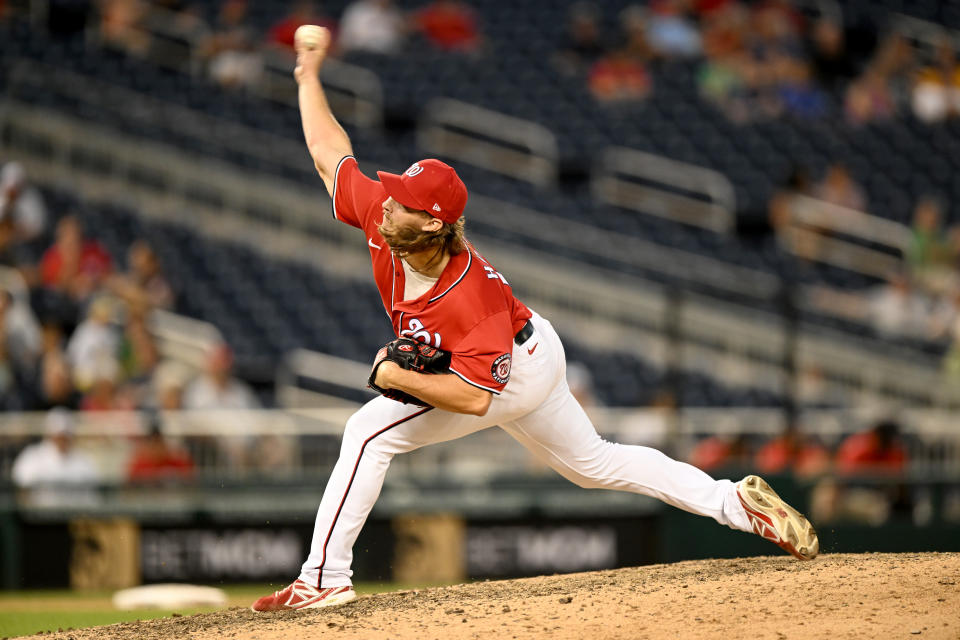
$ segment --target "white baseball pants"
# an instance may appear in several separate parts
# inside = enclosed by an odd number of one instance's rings
[[[316,520],[310,553],[301,570],[300,579],[323,588],[351,585],[352,547],[380,492],[392,456],[431,444],[451,440],[497,424],[558,473],[582,487],[625,490],[654,497],[668,504],[696,514],[708,516],[733,529],[752,531],[731,480],[715,480],[697,468],[674,460],[652,448],[611,443],[601,438],[567,386],[565,356],[561,342],[549,321],[533,313],[534,333],[523,345],[513,345],[511,377],[503,392],[493,398],[488,413],[482,417],[402,404],[383,397],[374,398],[354,414],[346,423],[340,455],[325,489]]]

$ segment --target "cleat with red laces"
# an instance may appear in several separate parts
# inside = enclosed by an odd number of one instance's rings
[[[356,594],[351,586],[344,586],[319,589],[301,580],[297,580],[285,588],[257,600],[251,607],[253,611],[260,612],[292,610],[333,606],[343,604],[356,598]]]
[[[805,517],[782,500],[772,488],[761,478],[753,474],[744,478],[737,486],[738,496],[750,521],[753,531],[762,537],[776,544],[799,559],[806,560],[813,560],[819,554],[819,541],[815,530]]]

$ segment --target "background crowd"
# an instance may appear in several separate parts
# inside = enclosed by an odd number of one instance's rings
[[[900,33],[858,28],[827,12],[812,17],[787,0],[656,0],[623,8],[612,18],[599,2],[570,4],[550,62],[556,77],[581,82],[597,105],[628,114],[657,95],[656,71],[679,60],[694,66],[698,96],[738,126],[785,119],[809,121],[842,119],[851,129],[863,129],[902,117],[930,124],[952,122],[960,113],[960,77],[954,43],[945,39],[927,47]],[[9,269],[0,298],[0,408],[7,411],[73,411],[247,409],[273,405],[271,390],[255,389],[234,374],[230,344],[212,346],[200,371],[163,359],[149,324],[153,310],[178,310],[178,283],[170,281],[149,238],[136,239],[123,255],[110,255],[95,229],[84,226],[84,211],[49,211],[44,197],[16,159],[0,158],[0,264]],[[256,6],[244,0],[193,3],[186,0],[101,0],[97,2],[51,2],[46,24],[54,34],[82,34],[102,46],[135,57],[149,55],[158,45],[157,32],[187,43],[194,71],[230,92],[245,92],[262,82],[266,65],[291,66],[293,34],[300,24],[322,24],[333,30],[335,56],[359,52],[387,58],[425,49],[480,61],[494,56],[476,8],[457,0],[399,4],[386,0],[355,0],[336,13],[319,2],[291,1],[282,17],[266,26],[250,17]],[[909,233],[900,267],[866,290],[821,292],[818,303],[846,317],[870,323],[880,335],[937,343],[943,350],[946,370],[960,375],[960,228],[950,224],[951,201],[931,190],[898,214]],[[700,442],[689,455],[694,464],[711,471],[737,466],[802,475],[902,474],[909,463],[902,427],[889,419],[833,444],[807,439],[796,424],[768,442],[713,437]],[[765,214],[774,233],[790,226],[792,197],[805,196],[869,215],[875,197],[841,161],[821,170],[799,166],[767,203]],[[72,447],[73,422],[63,413],[50,412],[44,442],[24,450],[11,473],[16,484],[29,487],[37,469],[60,468],[82,483],[90,481],[93,465]],[[196,478],[189,450],[163,437],[161,422],[151,418],[149,430],[132,444],[125,476],[134,481],[162,477],[186,482]],[[13,11],[0,1],[0,20]]]

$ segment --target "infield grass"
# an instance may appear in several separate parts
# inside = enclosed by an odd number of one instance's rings
[[[0,638],[9,638],[42,632],[74,629],[171,616],[173,614],[187,615],[218,610],[212,607],[169,610],[140,609],[129,611],[115,610],[112,603],[112,591],[79,592],[67,590],[0,591]],[[227,592],[228,600],[226,607],[247,607],[257,598],[285,586],[280,584],[262,584],[258,585],[215,585]],[[415,585],[381,582],[355,584],[357,594],[367,594],[406,589],[439,586],[435,584],[421,584]]]

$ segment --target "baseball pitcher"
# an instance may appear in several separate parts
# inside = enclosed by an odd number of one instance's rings
[[[294,583],[253,603],[254,612],[323,607],[344,603],[356,597],[351,584],[352,547],[378,496],[392,457],[434,443],[450,440],[497,425],[560,474],[582,487],[616,489],[652,496],[681,509],[715,519],[721,525],[761,535],[801,559],[813,559],[820,549],[814,528],[756,475],[737,482],[715,479],[652,448],[614,444],[603,440],[566,386],[564,349],[551,323],[514,297],[509,281],[470,244],[463,232],[467,189],[453,168],[433,158],[415,162],[401,176],[378,171],[378,181],[363,175],[354,159],[350,140],[331,113],[318,77],[331,38],[325,28],[309,26],[298,31],[296,76],[304,137],[316,168],[333,200],[333,217],[362,231],[369,251],[375,280],[397,338],[377,352],[369,381],[382,395],[367,403],[346,422],[340,455],[325,489],[317,515],[310,553]]]

